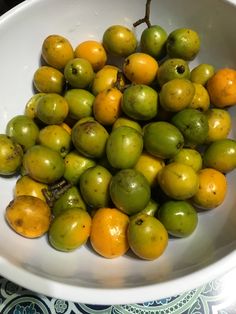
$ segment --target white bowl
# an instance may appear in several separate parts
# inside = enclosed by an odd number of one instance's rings
[[[235,197],[236,183],[236,171],[227,174],[229,185],[227,196],[223,205],[213,210],[199,214],[199,224],[194,234],[186,239],[171,240],[166,251],[159,259],[150,262],[136,259],[128,255],[111,260],[100,257],[85,246],[72,253],[62,253],[50,248],[45,237],[34,240],[26,239],[17,235],[9,228],[4,220],[5,207],[12,198],[12,192],[15,179],[0,178],[0,274],[20,285],[49,296],[90,304],[115,304],[136,303],[168,297],[199,286],[229,270],[236,265],[236,201]],[[81,40],[92,39],[100,40],[105,29],[112,24],[123,24],[132,28],[132,23],[144,15],[145,0],[29,0],[14,8],[0,18],[0,106],[1,110],[0,131],[4,133],[6,124],[10,118],[23,112],[25,104],[33,94],[32,77],[34,72],[40,64],[40,52],[43,39],[50,34],[61,34],[68,38],[75,47]],[[236,68],[236,1],[208,0],[157,0],[152,2],[151,20],[153,24],[160,24],[169,32],[178,27],[189,27],[198,31],[202,40],[202,47],[199,56],[191,65],[201,62],[213,64],[217,68],[229,66]],[[230,136],[236,136],[236,109],[231,109],[234,127]],[[137,27],[137,37],[145,26]]]

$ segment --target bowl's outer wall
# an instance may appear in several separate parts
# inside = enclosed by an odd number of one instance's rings
[[[46,294],[87,303],[126,303],[146,301],[174,294],[204,282],[232,266],[236,261],[234,252],[236,244],[236,230],[235,197],[236,177],[234,171],[228,175],[229,188],[225,203],[214,210],[199,214],[199,226],[190,238],[178,240],[171,239],[167,250],[157,261],[147,262],[136,259],[130,254],[114,260],[107,260],[98,256],[87,246],[68,254],[55,251],[48,245],[46,237],[34,240],[25,239],[12,232],[4,220],[4,209],[12,197],[15,178],[8,179],[0,178],[0,195],[1,201],[0,216],[0,273],[22,285]],[[41,46],[45,37],[50,34],[60,34],[68,38],[74,46],[84,40],[90,39],[101,40],[104,31],[109,25],[122,24],[132,28],[132,23],[144,15],[145,0],[122,0],[118,1],[104,0],[34,0],[26,1],[0,18],[0,106],[1,110],[0,129],[3,134],[7,121],[15,115],[23,113],[25,104],[33,94],[32,78],[35,70],[41,65]],[[225,67],[236,67],[236,7],[228,2],[217,0],[157,0],[152,2],[151,13],[151,23],[161,25],[169,32],[178,27],[189,27],[198,31],[202,40],[201,51],[195,61],[189,64],[191,68],[200,62],[213,64],[216,68]],[[236,136],[236,126],[235,109],[232,109],[233,130],[230,136]],[[135,30],[138,37],[145,26],[142,25]]]

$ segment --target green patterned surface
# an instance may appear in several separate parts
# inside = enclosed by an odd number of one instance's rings
[[[152,301],[140,304],[126,305],[113,305],[96,306],[70,302],[41,295],[38,295],[26,289],[20,287],[4,278],[0,277],[0,314],[80,314],[78,313],[86,314],[148,314],[168,314],[173,313],[178,314],[182,313],[195,314],[209,313],[226,314],[232,314],[236,313],[236,299],[234,290],[236,275],[236,270],[218,279],[213,281],[199,288],[192,290],[181,295],[159,300]]]

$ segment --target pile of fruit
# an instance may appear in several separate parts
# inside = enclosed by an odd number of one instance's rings
[[[138,41],[133,30],[123,25],[113,25],[104,31],[101,41],[92,40],[82,41],[74,48],[68,39],[60,35],[50,34],[42,43],[42,65],[32,74],[35,92],[25,105],[24,113],[13,117],[7,124],[5,133],[0,135],[0,176],[18,176],[14,189],[14,199],[6,206],[5,215],[6,221],[15,232],[28,238],[48,237],[48,243],[55,249],[68,252],[77,249],[89,241],[96,253],[107,258],[113,258],[123,255],[130,249],[140,258],[152,260],[161,256],[167,247],[169,237],[181,238],[189,236],[196,230],[198,222],[198,211],[211,210],[223,203],[227,192],[227,173],[236,168],[236,140],[229,137],[231,129],[231,118],[228,108],[236,104],[236,70],[229,68],[214,69],[214,65],[202,63],[191,68],[191,62],[200,53],[200,36],[194,29],[178,28],[168,34],[160,25],[151,25],[147,18],[136,22],[134,28],[145,21],[147,25]],[[119,61],[119,65],[111,63],[113,59]]]

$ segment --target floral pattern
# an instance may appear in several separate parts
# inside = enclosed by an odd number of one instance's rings
[[[19,286],[0,276],[0,313],[3,314],[169,314],[173,313],[178,314],[207,314],[214,313],[227,314],[236,313],[236,300],[227,301],[223,295],[223,286],[225,282],[224,278],[215,280],[199,288],[187,292],[181,295],[159,300],[156,300],[139,304],[109,305],[92,305],[70,302],[63,300],[53,298],[42,295],[38,295],[33,292]]]

